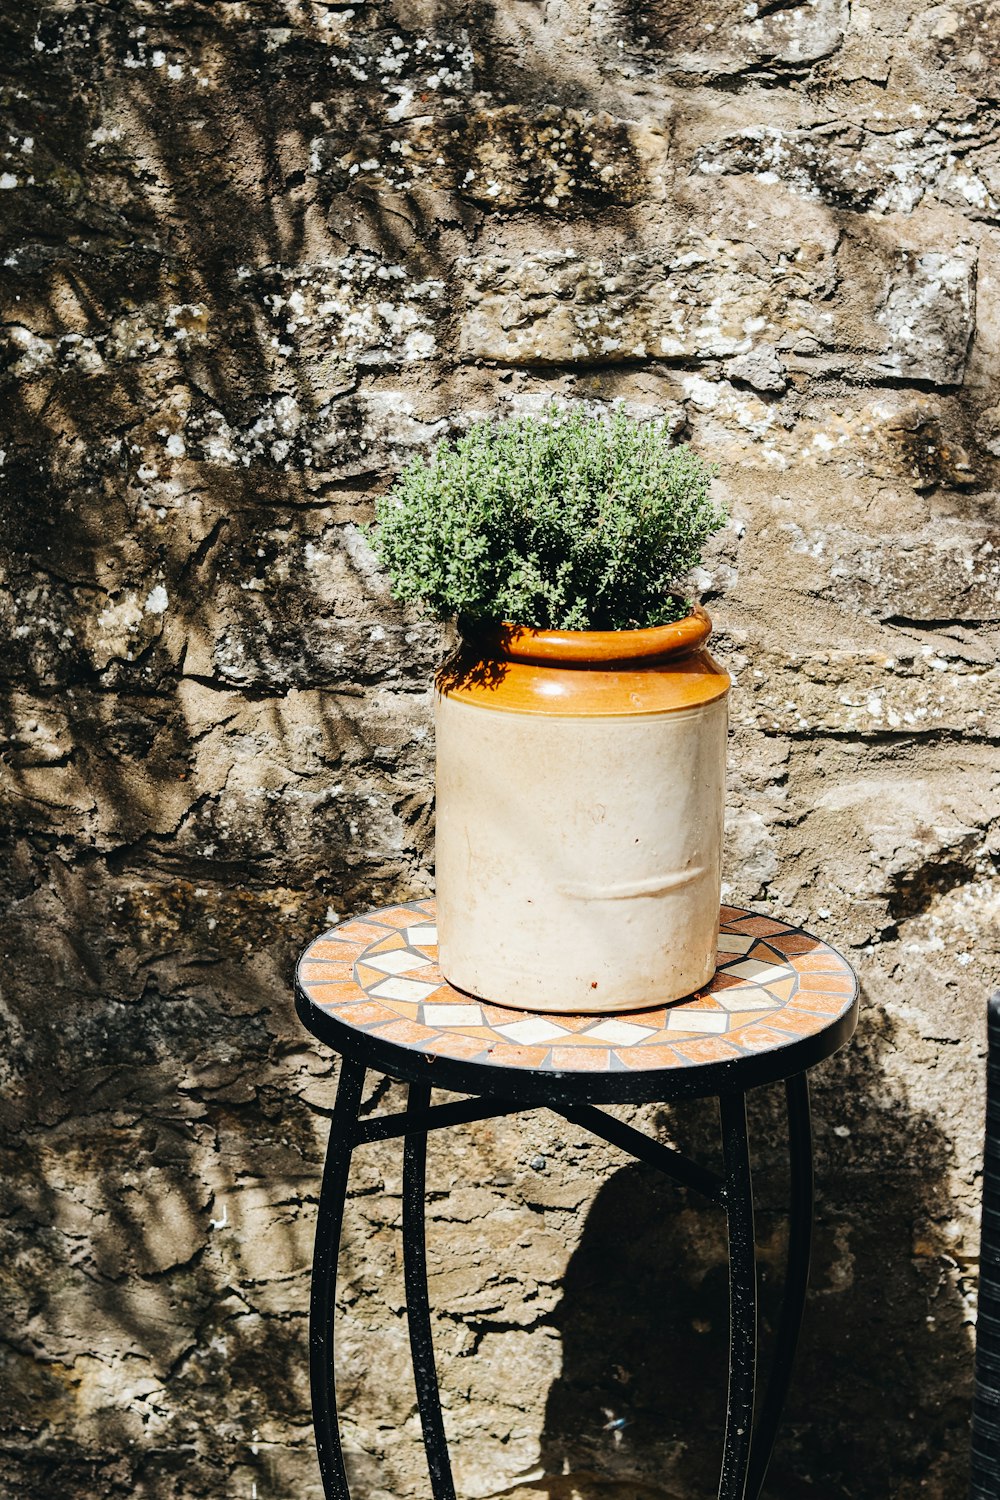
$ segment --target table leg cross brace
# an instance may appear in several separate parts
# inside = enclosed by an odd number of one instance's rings
[[[355,1144],[427,1132],[433,1129],[489,1118],[496,1118],[544,1107],[628,1152],[636,1158],[656,1167],[677,1182],[698,1191],[715,1202],[724,1202],[726,1181],[721,1175],[690,1161],[680,1153],[591,1105],[563,1106],[552,1104],[546,1106],[473,1098],[442,1105],[413,1109],[412,1090],[409,1108],[405,1111],[358,1122],[355,1133]]]

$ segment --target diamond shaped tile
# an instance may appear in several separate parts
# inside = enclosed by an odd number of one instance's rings
[[[425,1003],[423,1013],[426,1024],[436,1027],[473,1026],[483,1026],[482,1012],[477,1004],[445,1003]]]
[[[703,1033],[722,1033],[727,1029],[728,1015],[724,1012],[694,1011],[686,1009],[680,1009],[667,1016],[667,1031],[681,1031]]]
[[[588,1038],[597,1038],[615,1047],[633,1045],[653,1034],[654,1028],[646,1027],[615,1019],[608,1019],[587,1030]]]
[[[403,978],[392,978],[384,981],[369,992],[373,998],[407,1001],[422,1001],[433,993],[435,986]]]
[[[789,971],[786,967],[764,963],[755,959],[748,959],[739,963],[728,965],[726,969],[726,973],[733,974],[765,984],[770,980],[784,979],[789,977]]]
[[[750,948],[754,946],[756,939],[752,936],[741,934],[720,932],[717,942],[717,952],[740,954],[748,952]]]
[[[405,947],[405,941],[402,933],[395,932],[377,944],[370,946],[368,950],[369,956],[403,948]]]
[[[514,1042],[532,1045],[566,1038],[569,1034],[562,1028],[538,1017],[532,1018],[497,1028],[503,1036]]]
[[[366,965],[385,974],[396,975],[408,973],[429,967],[430,961],[421,955],[416,954],[405,948],[386,953],[366,956]]]
[[[759,986],[749,985],[740,985],[721,992],[714,997],[718,1004],[728,1011],[770,1010],[777,1008],[779,1001],[766,990]]]

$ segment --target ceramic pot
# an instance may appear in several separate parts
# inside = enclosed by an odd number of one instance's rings
[[[490,636],[468,640],[438,674],[436,685],[438,955],[448,982],[483,999],[514,1008],[567,1013],[621,1011],[677,1000],[705,984],[714,972],[719,912],[729,678],[705,649],[712,622],[698,606],[682,622],[633,632],[572,632],[500,627]]]

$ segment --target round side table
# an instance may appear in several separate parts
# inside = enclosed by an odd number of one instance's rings
[[[536,1014],[481,1002],[448,986],[437,967],[434,902],[420,901],[379,910],[318,937],[303,953],[296,974],[296,1006],[304,1026],[343,1057],[318,1212],[310,1313],[311,1390],[318,1455],[326,1500],[349,1500],[334,1387],[334,1309],[340,1237],[352,1151],[368,1141],[405,1136],[402,1210],[405,1289],[416,1389],[434,1500],[455,1500],[432,1346],[425,1259],[424,1186],[427,1133],[429,1129],[545,1107],[722,1206],[727,1214],[730,1270],[730,1352],[728,1403],[718,1500],[758,1500],[787,1392],[804,1306],[810,1260],[813,1178],[807,1070],[846,1043],[855,1029],[858,1006],[856,977],[844,958],[827,944],[795,927],[739,908],[721,908],[716,972],[709,986],[686,1000],[638,1011],[600,1015]],[[750,1088],[780,1080],[786,1085],[791,1175],[789,1247],[782,1306],[770,1376],[756,1415],[757,1276],[745,1096]],[[600,1109],[599,1105],[714,1096],[719,1099],[724,1172],[716,1173]],[[406,1111],[361,1119],[359,1113],[368,1068],[409,1084]],[[470,1097],[432,1105],[433,1087]]]

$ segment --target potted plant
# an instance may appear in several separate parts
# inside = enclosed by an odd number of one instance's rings
[[[535,1011],[604,1012],[645,1007],[691,994],[714,973],[719,906],[729,678],[705,650],[712,626],[706,613],[677,590],[726,516],[709,492],[714,469],[685,446],[673,446],[665,421],[633,421],[619,406],[607,417],[551,408],[540,417],[480,422],[409,465],[377,507],[373,545],[397,595],[437,618],[458,617],[462,643],[437,676],[437,893],[440,966],[449,983],[491,1002]]]

